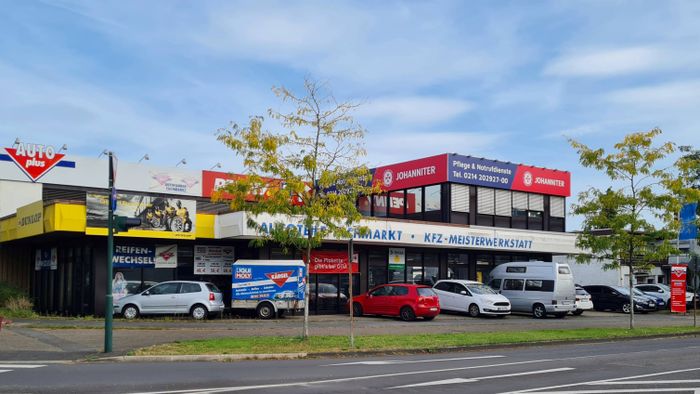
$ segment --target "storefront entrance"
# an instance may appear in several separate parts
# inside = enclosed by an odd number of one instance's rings
[[[347,305],[349,292],[349,282],[347,274],[312,274],[310,277],[310,305],[309,303],[310,312],[314,314],[327,314],[348,313],[348,309]],[[353,274],[353,296],[360,295],[360,285],[359,274]]]

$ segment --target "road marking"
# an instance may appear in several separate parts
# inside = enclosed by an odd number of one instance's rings
[[[667,392],[680,393],[687,392],[695,394],[700,393],[700,388],[661,388],[639,389],[632,389],[628,388],[626,389],[595,390],[561,391],[544,391],[540,393],[545,394],[595,394],[618,393],[645,393],[650,392],[654,393],[659,392]]]
[[[365,361],[344,363],[330,364],[320,365],[323,366],[337,366],[360,365],[384,365],[407,364],[421,363],[454,361],[467,360],[492,359],[493,358],[502,358],[507,357],[502,355],[495,355],[491,356],[483,356],[465,357],[455,358],[433,359],[411,360],[387,360]]]
[[[213,388],[206,388],[182,390],[175,390],[133,393],[136,394],[174,394],[197,393],[209,393],[274,388],[311,385],[316,384],[335,383],[391,377],[447,372],[460,371],[475,369],[532,364],[556,361],[555,359],[542,359],[540,360],[531,360],[507,363],[489,364],[473,366],[460,367],[430,370],[402,372],[373,375],[359,376],[352,377],[312,381],[273,384],[249,386],[237,386]]]
[[[0,364],[0,368],[24,369],[34,368],[45,367],[46,365],[26,364]]]
[[[12,370],[0,370],[0,373],[10,372]]]
[[[632,381],[628,382],[624,381],[606,382],[599,382],[591,383],[588,385],[626,385],[633,384],[638,385],[661,384],[677,384],[696,383],[700,383],[700,379],[692,379],[688,380],[666,380],[652,381],[654,380],[648,381]]]
[[[586,382],[581,382],[570,384],[552,386],[528,389],[504,393],[502,394],[518,394],[536,392],[544,392],[551,393],[551,391],[543,391],[546,390],[550,390],[575,386],[586,385],[607,384],[605,383],[615,382],[632,379],[643,378],[666,375],[677,373],[681,373],[700,370],[700,368],[691,368],[685,369],[668,371],[639,375],[594,381]]]
[[[565,367],[561,368],[525,372],[478,377],[470,378],[458,378],[429,382],[390,387],[389,389],[397,389],[441,385],[465,383],[471,383],[483,380],[503,378],[519,376],[523,376],[548,373],[560,372],[574,370],[574,368]]]

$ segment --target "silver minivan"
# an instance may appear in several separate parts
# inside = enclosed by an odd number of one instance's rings
[[[566,317],[567,313],[575,311],[575,286],[570,267],[566,264],[561,263],[537,261],[528,261],[526,262],[513,262],[501,264],[495,267],[489,275],[490,279],[488,285],[511,301],[511,312],[521,312],[530,313],[536,318],[544,318],[548,313],[560,318]]]
[[[129,295],[114,301],[114,313],[118,313],[127,319],[133,319],[142,314],[188,314],[197,320],[205,319],[211,314],[223,312],[224,308],[222,292],[213,284],[208,282],[188,281],[167,281],[155,285],[140,293]]]

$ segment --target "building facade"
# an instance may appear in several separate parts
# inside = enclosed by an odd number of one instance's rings
[[[505,262],[532,259],[552,261],[553,256],[576,253],[575,236],[565,232],[565,199],[570,193],[570,174],[566,172],[453,154],[444,154],[373,169],[374,179],[382,181],[383,193],[358,199],[358,208],[365,217],[360,224],[372,230],[367,234],[354,236],[355,263],[347,263],[348,240],[328,239],[316,254],[310,267],[311,313],[339,313],[345,310],[349,284],[348,266],[353,268],[353,287],[355,294],[386,282],[410,282],[431,283],[441,278],[485,279],[494,266]],[[28,289],[38,312],[68,315],[103,315],[106,284],[106,217],[108,198],[108,163],[106,158],[71,157],[44,145],[20,144],[0,151],[0,280]],[[272,245],[259,248],[250,246],[250,240],[263,235],[247,227],[247,212],[231,212],[226,204],[211,202],[212,191],[241,175],[118,162],[116,173],[117,215],[141,218],[142,226],[116,235],[114,257],[115,298],[141,290],[159,281],[179,279],[212,281],[230,298],[231,263],[238,259],[277,259],[302,257],[300,251],[286,251]],[[261,216],[255,219],[262,224],[282,223],[305,230],[296,217]]]

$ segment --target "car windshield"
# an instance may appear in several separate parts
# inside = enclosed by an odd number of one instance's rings
[[[619,286],[614,286],[613,288],[620,293],[625,295],[629,295],[629,291],[627,288]]]
[[[496,292],[490,287],[483,284],[470,284],[472,285],[468,285],[468,288],[472,294],[477,294],[481,295],[490,294],[499,294]]]
[[[433,288],[419,288],[417,289],[419,296],[431,297],[429,296],[436,296],[437,294],[431,289]]]
[[[585,289],[581,288],[576,288],[575,292],[576,292],[577,295],[589,295],[589,294]]]
[[[649,295],[636,288],[634,288],[634,293],[635,295],[649,297]]]

